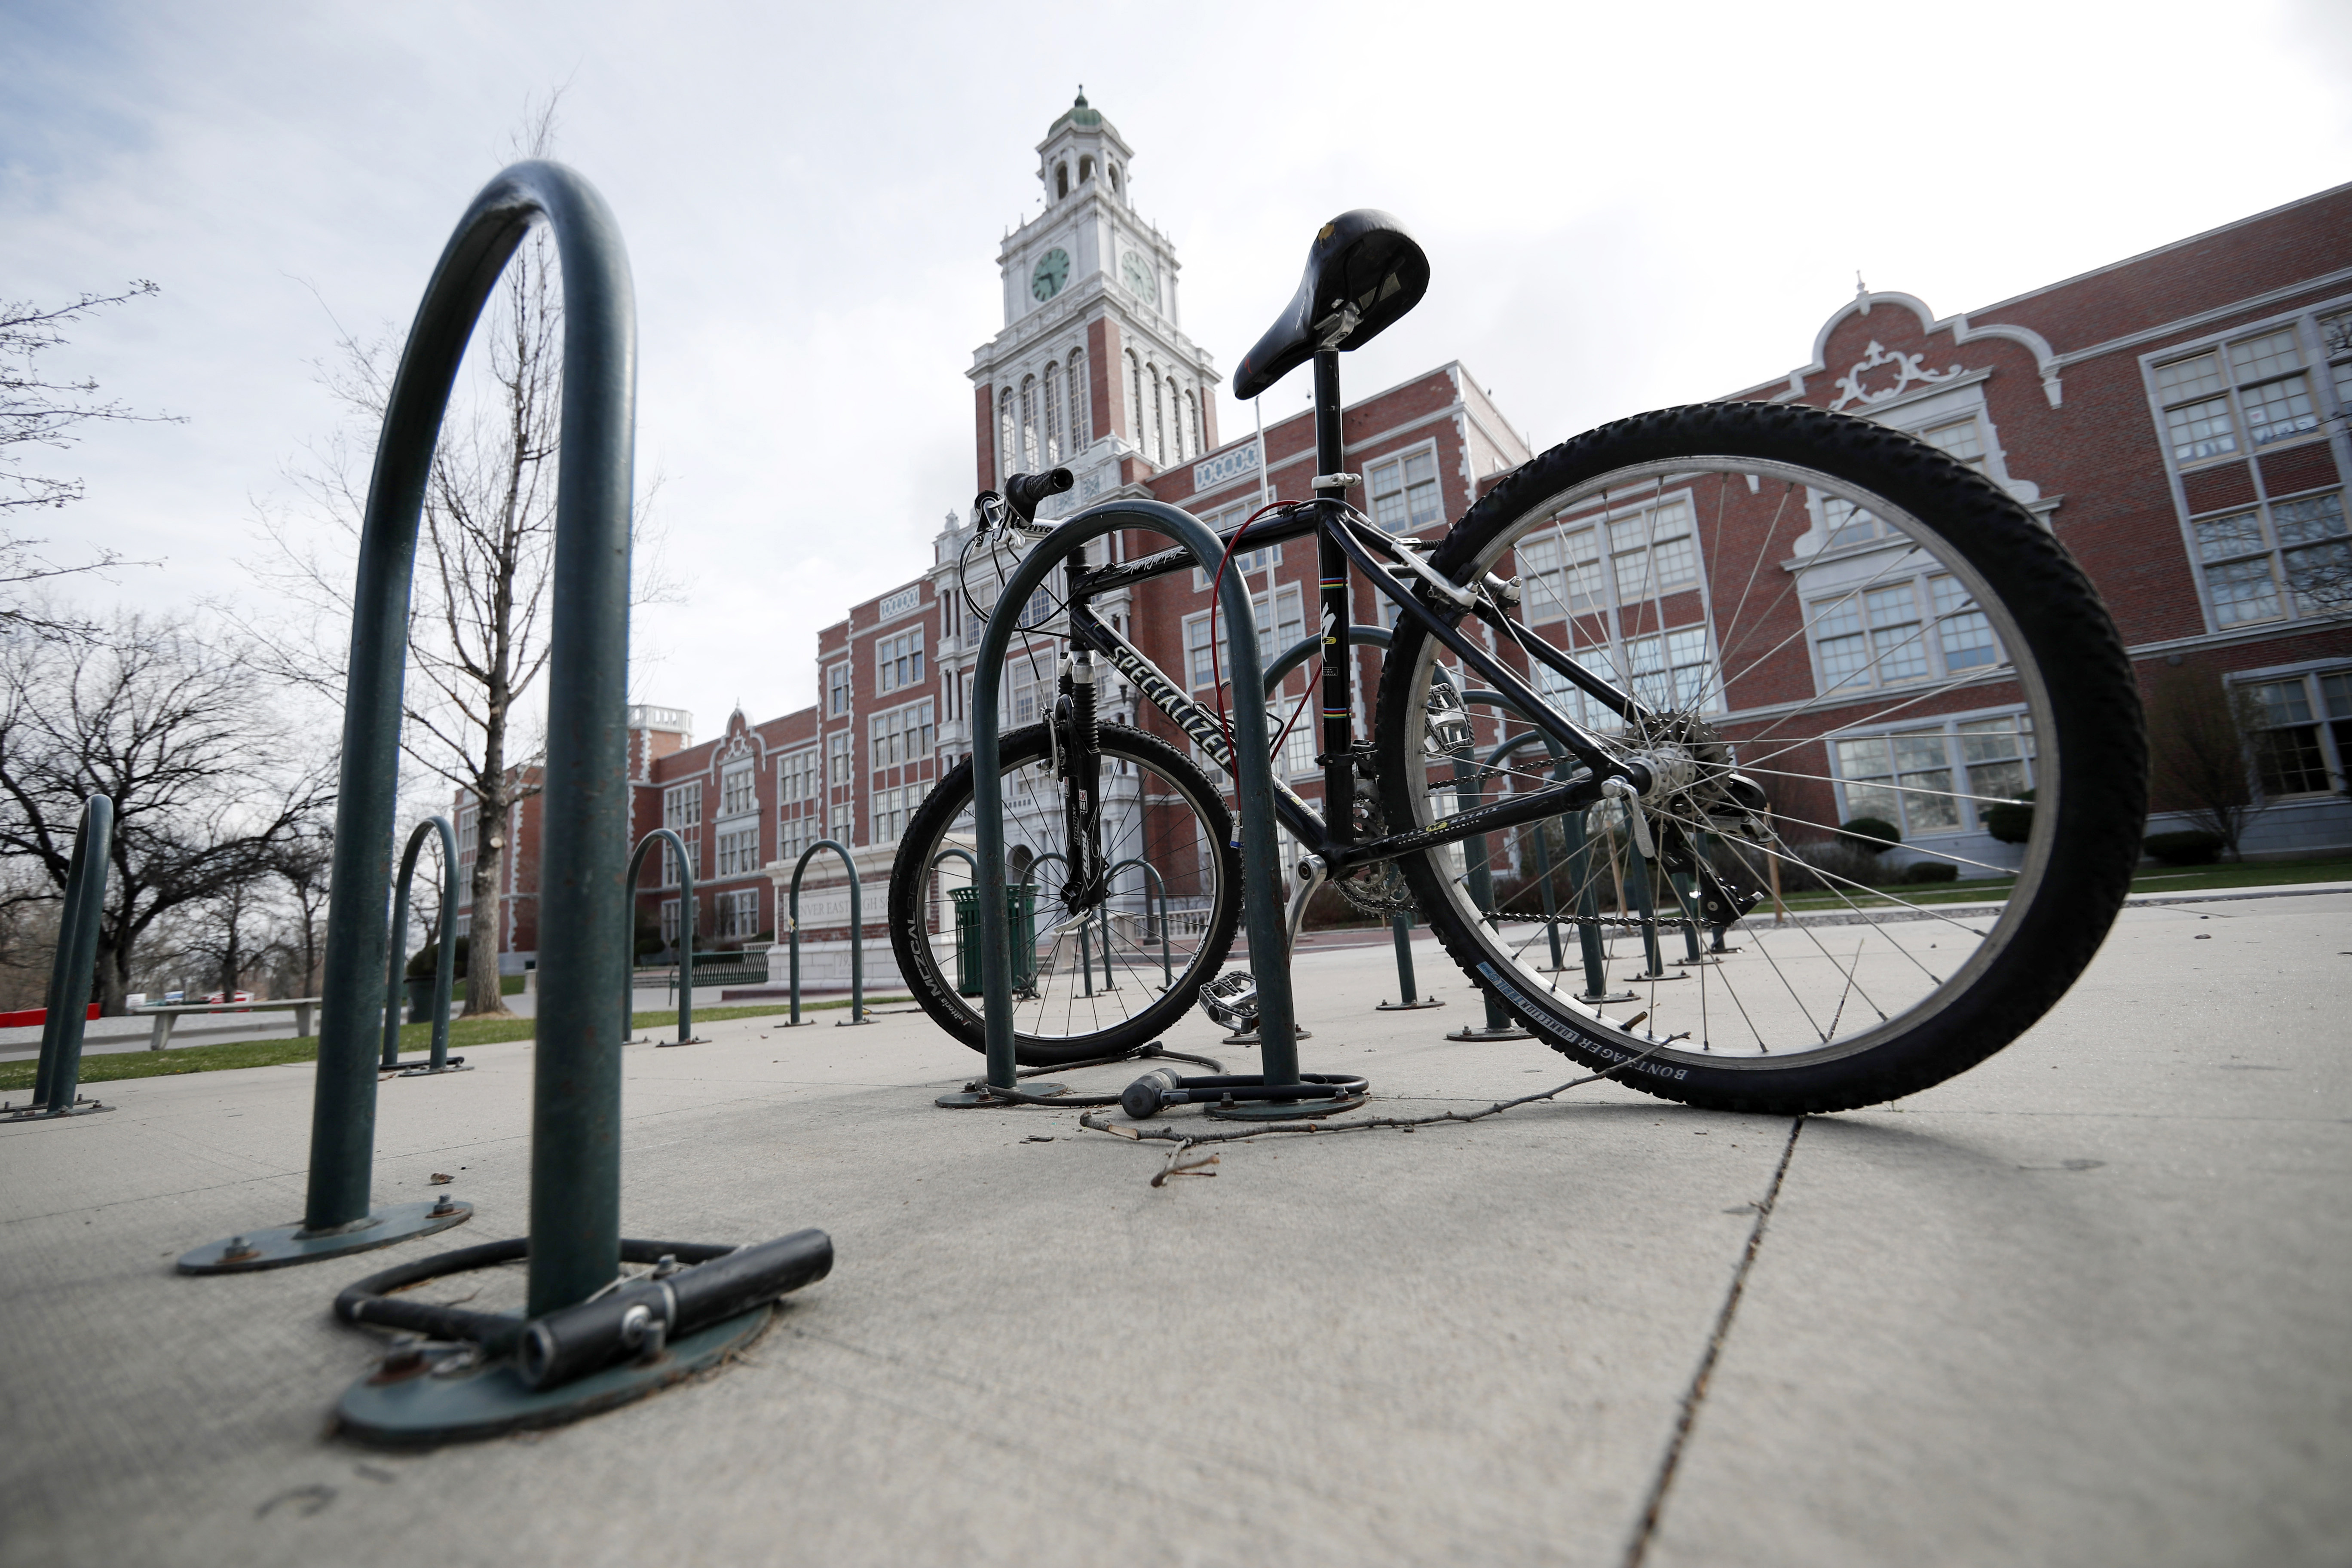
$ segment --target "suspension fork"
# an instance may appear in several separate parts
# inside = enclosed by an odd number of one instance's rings
[[[1075,595],[1080,563],[1075,559],[1064,565],[1073,637],[1063,661],[1053,720],[1055,749],[1062,789],[1067,864],[1064,904],[1074,914],[1097,907],[1107,897],[1106,862],[1101,845],[1100,740],[1097,679],[1103,669],[1088,645],[1076,633],[1079,617],[1092,618],[1085,602]]]

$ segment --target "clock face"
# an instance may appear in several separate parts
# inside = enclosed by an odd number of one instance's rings
[[[1148,302],[1157,305],[1158,298],[1155,276],[1150,265],[1139,251],[1128,250],[1122,259],[1122,278],[1129,290]]]
[[[1033,273],[1032,287],[1034,297],[1041,302],[1048,300],[1059,293],[1066,279],[1070,267],[1070,258],[1064,249],[1057,247],[1046,253],[1038,263]]]

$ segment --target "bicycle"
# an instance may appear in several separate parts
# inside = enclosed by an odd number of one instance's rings
[[[1975,1065],[2015,1038],[2062,996],[2095,954],[2127,891],[2146,810],[2145,739],[2128,658],[2089,581],[2054,537],[2002,489],[1927,442],[1864,420],[1798,405],[1727,403],[1672,408],[1605,425],[1542,453],[1503,479],[1433,542],[1390,533],[1347,502],[1339,359],[1404,316],[1427,289],[1427,258],[1393,217],[1359,209],[1319,231],[1294,300],[1236,369],[1234,395],[1249,399],[1311,363],[1318,464],[1311,500],[1275,504],[1224,533],[1225,554],[1311,536],[1318,547],[1320,628],[1289,653],[1320,661],[1289,721],[1311,700],[1323,811],[1278,779],[1276,814],[1301,847],[1289,931],[1324,884],[1367,914],[1415,909],[1472,982],[1551,1047],[1596,1069],[1640,1059],[1627,1082],[1696,1106],[1789,1114],[1848,1109],[1915,1092]],[[1228,777],[1233,755],[1221,714],[1205,709],[1094,607],[1106,595],[1195,563],[1181,548],[1126,562],[1066,563],[1058,598],[1023,607],[1021,623],[1060,654],[1043,717],[1000,736],[1019,998],[1015,1052],[1030,1065],[1062,1065],[1135,1048],[1181,1018],[1223,965],[1239,910],[1241,867],[1221,789],[1176,746],[1138,726],[1103,722],[1098,688],[1114,674]],[[1990,805],[2015,803],[2031,771],[2031,827],[2013,883],[1996,906],[1952,908],[1874,885],[1820,847],[1842,834],[1831,791],[1947,831]],[[916,999],[948,1033],[982,1049],[980,1008],[932,942],[973,800],[969,758],[913,814],[890,880],[890,935]],[[1035,509],[1070,482],[1060,468],[982,494],[977,538],[998,551],[1051,533]],[[1750,914],[1790,879],[1816,886],[1828,909],[1776,924]],[[1358,732],[1356,679],[1364,645],[1384,642],[1369,742]],[[2002,869],[1934,841],[1907,847],[1953,875]],[[1890,725],[1949,725],[1941,765]],[[1356,625],[1358,595],[1385,605],[1393,629]]]

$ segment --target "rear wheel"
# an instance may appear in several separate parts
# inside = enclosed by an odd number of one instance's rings
[[[1733,403],[1668,410],[1606,426],[1538,457],[1473,507],[1432,557],[1457,584],[1494,573],[1519,586],[1492,627],[1497,646],[1554,707],[1658,778],[1635,816],[1621,801],[1399,862],[1433,928],[1464,968],[1555,1049],[1596,1067],[1655,1050],[1627,1080],[1658,1095],[1715,1108],[1790,1113],[1848,1109],[1913,1092],[1970,1067],[2016,1037],[2063,994],[2096,952],[2127,889],[2145,813],[2145,748],[2136,688],[2117,634],[2084,575],[2045,528],[2003,489],[1931,446],[1872,423],[1807,408]],[[1378,726],[1388,821],[1425,827],[1477,793],[1489,800],[1569,775],[1517,719],[1447,669],[1453,657],[1408,620],[1401,624],[1384,671]],[[1645,707],[1633,721],[1513,648],[1535,633]],[[1984,814],[2031,789],[2031,829],[2021,845],[1993,838]]]
[[[1106,897],[1073,896],[1062,783],[1054,776],[1051,740],[1044,725],[1006,731],[1000,742],[1007,883],[1013,894],[1015,1054],[1026,1065],[1056,1065],[1115,1053],[1152,1041],[1184,1016],[1203,984],[1216,973],[1232,942],[1239,912],[1241,871],[1229,814],[1211,782],[1176,749],[1139,730],[1101,725],[1101,862],[1109,868]],[[889,885],[889,928],[899,967],[919,1004],[941,1027],[975,1050],[985,1050],[975,929],[973,771],[970,758],[948,773],[914,816],[901,842]]]

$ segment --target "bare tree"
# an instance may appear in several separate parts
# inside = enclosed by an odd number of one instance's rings
[[[298,975],[293,982],[295,995],[316,995],[320,983],[325,916],[328,909],[332,853],[332,826],[323,818],[297,826],[278,846],[273,856],[272,868],[286,891],[287,904],[277,942],[284,950]]]
[[[265,855],[256,875],[233,879],[200,906],[197,918],[207,954],[217,971],[217,986],[223,1002],[234,1001],[247,970],[264,957],[268,942],[263,925],[270,912],[267,901],[274,855]]]
[[[154,282],[136,279],[119,294],[82,293],[65,305],[46,309],[32,301],[0,301],[0,627],[55,634],[73,628],[47,618],[26,596],[32,584],[121,563],[120,553],[100,547],[80,563],[58,564],[41,553],[48,541],[20,535],[9,521],[23,512],[63,508],[83,497],[80,479],[26,471],[26,458],[35,447],[64,451],[79,440],[79,427],[92,421],[179,421],[173,416],[141,414],[116,401],[97,402],[95,380],[57,380],[42,368],[41,355],[68,342],[63,329],[99,311],[159,292]]]
[[[468,353],[472,380],[443,425],[426,489],[410,623],[410,679],[404,692],[404,748],[425,773],[471,801],[478,817],[469,903],[471,931],[484,935],[468,945],[466,1016],[505,1014],[499,968],[503,871],[516,807],[539,791],[543,742],[520,706],[544,671],[560,440],[562,321],[559,258],[542,229],[533,229],[509,263]],[[371,444],[381,424],[405,337],[391,331],[367,342],[344,332],[321,377],[352,416],[349,427],[292,479],[313,511],[354,542],[364,510]],[[341,659],[320,657],[350,624],[348,554],[321,554],[286,517],[264,518],[272,551],[254,572],[310,611],[306,631],[270,630],[284,671],[340,692]],[[509,151],[520,157],[547,157],[553,148],[557,96],[530,110]],[[656,573],[638,572],[639,602],[659,592]]]
[[[248,647],[203,640],[181,621],[121,614],[103,626],[58,637],[0,637],[0,857],[28,859],[61,894],[84,798],[108,795],[116,811],[113,847],[98,950],[99,994],[108,1016],[122,1011],[138,941],[167,913],[188,911],[268,877],[280,844],[326,806],[332,787],[329,770],[305,762],[296,738],[285,731]]]
[[[2200,829],[2216,835],[2234,858],[2249,818],[2261,808],[2253,792],[2249,747],[2261,730],[2263,719],[2248,691],[2230,686],[2212,669],[2185,665],[2157,665],[2147,704],[2151,775],[2158,808],[2177,810]]]

